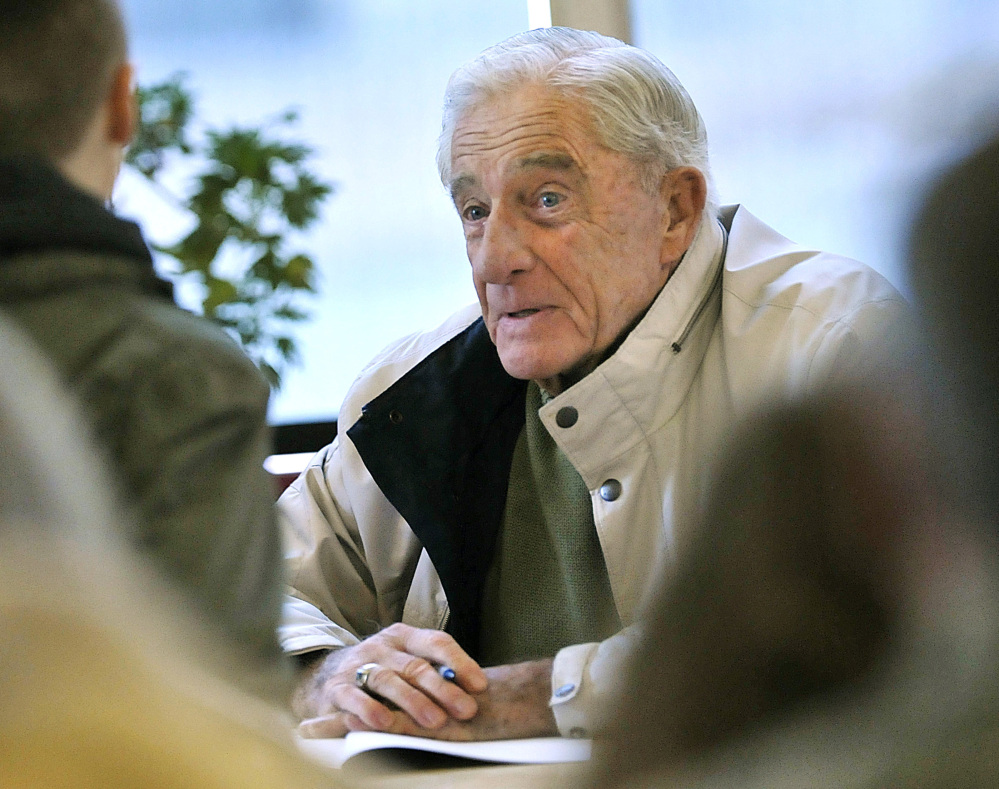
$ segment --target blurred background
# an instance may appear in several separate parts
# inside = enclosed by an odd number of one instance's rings
[[[907,293],[902,261],[909,220],[926,178],[999,126],[999,4],[991,0],[720,0],[580,0],[549,3],[506,0],[475,4],[426,0],[123,0],[140,86],[156,84],[181,71],[195,102],[191,131],[266,124],[289,108],[299,115],[286,134],[313,149],[310,170],[333,188],[310,227],[290,232],[290,240],[314,262],[316,294],[302,301],[311,318],[293,325],[301,361],[286,370],[271,403],[271,423],[278,427],[279,451],[304,450],[288,437],[301,425],[321,426],[320,436],[327,436],[345,391],[365,363],[391,340],[437,324],[458,307],[474,300],[459,222],[437,176],[434,159],[443,91],[450,71],[491,44],[520,31],[555,21],[619,34],[662,58],[686,86],[708,124],[714,176],[723,203],[738,202],[795,242],[862,259]],[[192,219],[134,171],[125,170],[115,195],[117,212],[139,221],[153,242],[168,246],[190,231]],[[180,164],[163,176],[182,192],[190,173]],[[199,300],[180,286],[179,299],[194,308]]]

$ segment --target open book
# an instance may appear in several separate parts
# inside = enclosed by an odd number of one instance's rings
[[[455,742],[379,732],[351,732],[345,738],[329,739],[298,739],[299,745],[307,756],[325,765],[340,768],[357,755],[380,751],[401,761],[408,761],[426,765],[433,764],[426,757],[434,754],[456,760],[502,763],[543,763],[585,761],[590,757],[591,740],[555,737],[469,742]]]

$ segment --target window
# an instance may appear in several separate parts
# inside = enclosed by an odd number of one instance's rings
[[[298,328],[304,364],[287,372],[282,390],[272,398],[271,421],[275,424],[332,420],[353,377],[384,345],[407,333],[434,326],[456,308],[475,300],[458,219],[436,173],[435,155],[443,91],[452,69],[488,46],[527,27],[527,4],[522,1],[470,5],[443,1],[365,0],[178,0],[124,0],[139,83],[152,84],[182,69],[197,100],[198,119],[215,126],[259,122],[292,105],[302,112],[295,132],[318,150],[316,168],[338,191],[326,202],[321,220],[304,241],[321,271],[321,297],[312,308],[314,319]],[[137,218],[151,239],[172,241],[184,230],[184,218],[134,176],[124,173],[114,197],[119,212]]]
[[[985,0],[772,0],[750,3],[734,0],[706,3],[695,0],[631,0],[634,43],[653,52],[671,68],[688,90],[706,122],[716,182],[723,203],[738,202],[785,235],[802,244],[843,254],[867,262],[905,292],[904,243],[914,204],[922,195],[922,180],[944,161],[979,141],[985,130],[999,125],[999,4]]]
[[[271,419],[276,424],[332,420],[353,377],[384,345],[404,334],[433,326],[474,297],[458,221],[437,177],[434,158],[441,100],[447,77],[457,65],[528,24],[528,3],[518,0],[470,5],[439,0],[212,0],[125,0],[139,80],[147,84],[184,69],[198,98],[199,117],[215,126],[258,122],[291,105],[302,110],[297,132],[320,152],[316,169],[338,189],[325,205],[322,221],[304,242],[321,270],[321,297],[313,307],[314,319],[299,330],[304,365],[288,371],[283,389],[273,398]],[[658,55],[686,85],[707,122],[717,185],[723,202],[740,202],[777,230],[803,244],[855,257],[873,265],[905,291],[903,239],[922,175],[973,142],[999,115],[999,5],[989,0],[777,0],[748,4],[735,0],[630,0],[634,42]],[[165,242],[179,235],[184,222],[126,174],[115,197],[122,213],[138,217],[150,237]]]

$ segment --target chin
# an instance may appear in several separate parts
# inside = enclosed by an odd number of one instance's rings
[[[550,363],[545,364],[536,359],[526,357],[522,355],[499,352],[500,360],[506,372],[511,376],[518,379],[539,381],[556,378],[561,374],[561,367]]]
[[[538,368],[536,364],[532,364],[530,361],[518,356],[513,356],[500,352],[500,358],[501,362],[506,372],[512,377],[525,380],[537,379],[539,377],[537,374]]]

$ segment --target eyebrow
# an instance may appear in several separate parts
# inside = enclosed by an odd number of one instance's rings
[[[566,153],[558,152],[540,152],[525,157],[519,160],[516,164],[516,169],[522,170],[540,168],[559,170],[565,170],[578,169],[578,165],[573,157]]]
[[[451,181],[449,191],[453,202],[456,202],[460,192],[473,186],[478,182],[477,178],[471,175],[458,175]]]
[[[563,171],[578,170],[579,166],[573,157],[566,153],[554,152],[540,152],[523,157],[514,164],[515,170],[548,169]],[[474,176],[465,174],[457,176],[451,183],[449,189],[452,200],[455,201],[460,192],[477,184],[479,180]]]

